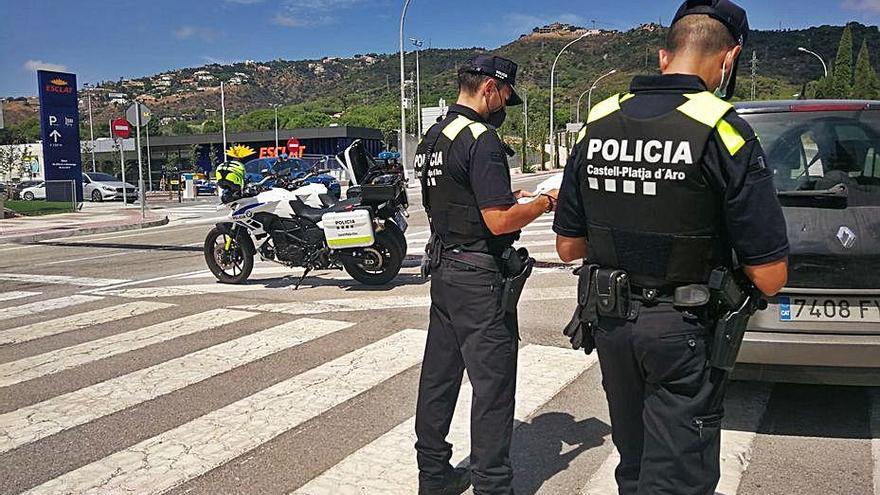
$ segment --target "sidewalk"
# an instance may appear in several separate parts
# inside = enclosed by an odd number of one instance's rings
[[[101,210],[32,217],[22,217],[0,220],[0,243],[6,242],[29,243],[51,239],[81,235],[123,231],[160,226],[168,223],[167,217],[148,210],[145,219],[141,218],[140,208],[135,207],[113,211]]]

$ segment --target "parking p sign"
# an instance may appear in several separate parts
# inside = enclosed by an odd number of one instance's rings
[[[38,74],[40,109],[40,118],[47,200],[53,201],[72,202],[75,194],[77,203],[82,201],[82,175],[76,74],[40,70]]]

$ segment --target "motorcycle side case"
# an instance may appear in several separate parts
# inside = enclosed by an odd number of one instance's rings
[[[375,235],[371,213],[363,208],[347,212],[327,213],[321,218],[328,246],[333,250],[373,246],[375,242]]]

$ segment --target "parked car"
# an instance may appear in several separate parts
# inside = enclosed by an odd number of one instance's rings
[[[125,188],[125,194],[129,202],[133,202],[137,200],[138,194],[136,187],[126,182],[122,182],[111,175],[104,173],[91,172],[87,173],[83,173],[83,197],[94,202],[99,202],[109,200],[123,200],[123,188]]]
[[[196,180],[195,183],[196,191],[197,195],[217,195],[217,185],[211,181],[205,180]]]
[[[20,192],[21,199],[29,201],[40,199],[46,199],[46,190],[44,182],[40,182],[35,185],[28,187],[23,188]]]
[[[765,150],[787,221],[791,250],[788,285],[777,297],[770,298],[768,309],[753,316],[738,359],[737,376],[744,378],[816,383],[880,385],[880,101],[774,101],[737,104],[738,113],[755,129]]]
[[[41,180],[24,180],[26,181],[21,181],[12,187],[12,193],[13,199],[23,199],[21,194],[24,189],[42,184],[44,182]]]

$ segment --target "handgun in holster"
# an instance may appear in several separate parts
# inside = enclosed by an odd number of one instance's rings
[[[747,327],[749,320],[758,310],[766,308],[767,303],[758,290],[750,283],[741,283],[731,270],[725,268],[718,268],[712,272],[708,285],[713,295],[713,300],[718,318],[716,323],[709,363],[713,367],[729,373],[733,370]]]
[[[598,318],[596,299],[590,296],[594,286],[593,279],[599,266],[586,264],[574,270],[574,274],[578,276],[577,307],[568,325],[564,328],[563,333],[569,339],[573,349],[583,349],[586,354],[591,354],[595,347],[593,336],[593,326],[597,324]]]
[[[525,286],[526,282],[531,275],[535,264],[535,259],[529,256],[529,251],[525,248],[516,249],[509,247],[503,252],[501,258],[504,281],[502,285],[502,298],[501,303],[506,312],[512,313],[516,311],[517,306]]]
[[[425,252],[421,260],[420,269],[421,276],[423,280],[427,280],[430,276],[433,269],[439,266],[442,257],[443,245],[438,235],[434,233],[432,233],[425,248]]]

